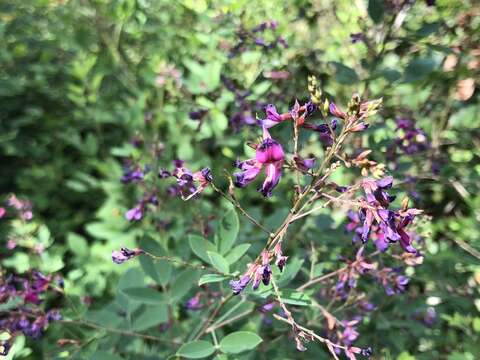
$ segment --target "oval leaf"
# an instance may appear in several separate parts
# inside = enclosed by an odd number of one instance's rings
[[[240,244],[231,250],[225,258],[229,264],[232,264],[236,262],[247,252],[250,247],[250,244]]]
[[[220,348],[222,352],[234,354],[253,349],[262,342],[262,339],[256,334],[252,332],[239,331],[230,334],[223,338],[220,343]]]
[[[210,260],[207,254],[207,251],[216,251],[216,249],[215,245],[214,245],[204,238],[200,236],[196,235],[189,235],[189,244],[192,250],[199,258],[208,263],[210,262]]]
[[[146,304],[151,304],[155,305],[164,304],[167,302],[165,296],[161,293],[153,289],[145,287],[133,287],[131,288],[123,289],[122,291],[126,296],[132,300],[140,302]]]
[[[179,350],[177,351],[176,355],[191,359],[197,359],[206,357],[211,355],[215,350],[214,346],[210,343],[206,341],[201,340],[199,341],[193,341],[185,344],[181,346]]]
[[[237,237],[239,229],[239,222],[237,214],[234,209],[230,209],[221,220],[219,230],[219,253],[224,254],[231,249]]]
[[[227,276],[223,276],[218,274],[206,274],[202,276],[199,281],[198,284],[200,286],[204,284],[218,282],[222,281],[228,278]]]
[[[227,274],[229,273],[229,265],[227,261],[224,257],[219,254],[215,252],[207,251],[208,256],[210,260],[210,262],[216,269],[222,273]]]
[[[164,323],[168,321],[168,309],[167,305],[161,305],[157,306],[147,306],[139,316],[134,318],[132,326],[133,330],[138,331],[142,331],[159,324]]]
[[[181,300],[198,281],[199,274],[197,270],[187,269],[182,272],[177,276],[172,284],[171,295],[171,300],[174,302]]]

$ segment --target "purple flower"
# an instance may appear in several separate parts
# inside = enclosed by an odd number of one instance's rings
[[[437,314],[434,307],[428,307],[425,314],[424,315],[422,321],[425,325],[429,327],[433,327],[435,324],[437,320]]]
[[[356,328],[356,326],[360,320],[356,319],[355,320],[347,321],[342,321],[342,326],[343,324],[344,329],[340,336],[340,341],[344,343],[345,345],[350,346],[351,346],[354,341],[358,338],[359,334]]]
[[[406,288],[407,284],[408,286],[409,281],[408,277],[401,275],[399,275],[395,280],[395,291],[396,289],[397,293],[401,293],[405,292]]]
[[[306,115],[309,116],[313,114],[317,109],[317,107],[310,99],[305,105],[305,107]]]
[[[405,276],[400,274],[401,269],[384,268],[376,274],[377,277],[382,284],[384,288],[387,295],[391,296],[405,292],[407,286],[409,282],[409,278]]]
[[[393,181],[393,177],[389,176],[379,180],[363,179],[362,186],[365,192],[367,199],[371,204],[375,202],[375,200],[379,202],[382,206],[387,207],[393,200],[394,202],[395,197],[388,194],[385,190],[391,188]]]
[[[252,29],[252,32],[262,32],[266,30],[268,26],[268,24],[267,22],[263,22],[261,23]]]
[[[285,267],[288,257],[289,256],[284,256],[282,250],[281,246],[282,246],[281,242],[278,242],[274,249],[274,254],[276,258],[275,264],[279,269],[282,273],[284,267]]]
[[[6,213],[6,212],[5,208],[1,207],[0,208],[0,219],[3,218]]]
[[[28,273],[23,275],[15,275],[11,274],[6,277],[0,273],[0,303],[8,303],[11,299],[21,300],[19,305],[15,305],[10,312],[3,312],[0,316],[0,328],[5,330],[15,336],[15,333],[22,332],[27,336],[35,338],[39,338],[49,322],[58,320],[60,315],[58,310],[50,310],[46,312],[40,306],[46,303],[42,300],[46,297],[48,290],[56,291],[55,281],[58,278],[51,275],[45,275],[38,271],[33,270]],[[0,354],[8,352],[12,339],[0,343]]]
[[[139,205],[138,205],[133,208],[129,210],[125,213],[125,218],[129,221],[137,221],[143,218],[143,206]]]
[[[359,122],[348,129],[349,132],[360,132],[366,130],[369,126],[369,124],[362,121]]]
[[[261,46],[266,46],[265,40],[261,38],[256,38],[254,41],[255,44]]]
[[[229,283],[234,295],[237,295],[244,290],[250,281],[251,280],[251,276],[247,274],[242,276],[239,280],[231,280]]]
[[[347,231],[354,231],[355,233],[353,240],[354,244],[360,240],[365,244],[371,236],[377,249],[383,252],[387,250],[390,243],[399,242],[403,249],[408,253],[419,254],[412,244],[412,235],[408,233],[405,229],[421,211],[417,209],[411,209],[394,211],[382,208],[378,200],[380,200],[387,206],[393,197],[389,196],[383,189],[391,185],[390,179],[384,179],[373,185],[376,187],[373,193],[367,184],[366,195],[372,199],[368,204],[364,202],[361,209],[358,213],[349,212],[350,223],[346,226]]]
[[[276,125],[284,120],[286,120],[285,117],[278,113],[277,109],[276,109],[275,105],[271,104],[268,104],[265,108],[266,115],[266,119],[262,120],[259,121],[260,125],[265,128],[270,128]]]
[[[242,125],[252,125],[256,124],[256,120],[253,117],[250,111],[240,111],[236,113],[230,118],[229,122],[232,128],[236,131],[238,131]]]
[[[32,204],[30,201],[26,200],[21,200],[17,198],[15,194],[11,194],[8,199],[7,201],[7,205],[14,208],[14,209],[18,210],[20,216],[23,220],[27,221],[31,220],[33,216],[32,209]],[[5,214],[5,210],[3,207],[3,214],[0,218]]]
[[[113,251],[112,254],[112,259],[114,263],[118,264],[122,264],[122,263],[131,259],[143,253],[143,249],[136,248],[132,250],[131,250],[127,248],[123,247],[118,251]]]
[[[137,183],[143,181],[145,176],[144,171],[143,171],[137,166],[132,168],[132,167],[128,165],[124,167],[123,174],[121,181],[124,184],[133,183]]]
[[[370,312],[374,310],[376,306],[372,303],[366,300],[361,300],[361,301],[357,303],[357,307],[363,312],[367,312],[366,313]]]
[[[0,341],[0,355],[3,356],[7,356],[10,350],[11,346],[9,342],[10,341],[5,340],[1,340],[3,341]]]
[[[260,284],[262,281],[264,285],[268,285],[270,283],[271,273],[272,273],[271,268],[269,262],[270,262],[269,257],[270,255],[268,251],[264,250],[261,255],[262,259],[262,265],[256,267],[254,273],[253,278],[253,282],[252,286],[253,290],[257,290]]]
[[[425,132],[421,129],[415,126],[415,122],[413,119],[403,118],[397,118],[396,121],[398,135],[395,141],[397,145],[405,154],[410,155],[423,151],[427,150],[430,145],[427,139]]]
[[[281,161],[276,163],[266,165],[265,171],[266,176],[263,185],[257,189],[262,193],[262,195],[266,197],[270,197],[274,188],[276,187],[279,182],[281,175],[282,168],[283,162]]]
[[[255,179],[262,169],[262,164],[255,159],[251,159],[240,162],[238,160],[235,165],[235,166],[243,172],[238,172],[233,174],[235,178],[235,183],[234,181],[235,186],[242,188],[247,186],[251,182]]]
[[[274,163],[279,161],[283,161],[284,157],[283,147],[275,140],[267,136],[258,147],[257,145],[256,153],[256,157],[257,161],[263,164],[269,164]]]
[[[399,232],[400,238],[400,243],[404,250],[410,253],[417,253],[417,250],[412,247],[412,236],[406,232],[405,228],[412,223],[416,215],[422,214],[422,211],[414,208],[409,209],[398,211],[397,230],[398,234]]]
[[[204,190],[213,180],[210,168],[204,168],[199,171],[192,173],[188,168],[184,167],[184,161],[180,160],[174,160],[173,163],[175,168],[171,174],[166,170],[162,170],[159,174],[160,178],[165,178],[171,176],[175,178],[177,182],[177,184],[168,188],[168,193],[172,196],[180,195],[182,199],[186,201],[194,197],[204,191]]]
[[[202,120],[209,111],[206,109],[201,109],[199,110],[190,112],[189,115],[190,119],[199,121]]]
[[[203,306],[200,301],[201,295],[201,293],[198,293],[193,297],[189,299],[185,305],[185,308],[189,310],[198,310],[202,308]]]
[[[317,132],[319,135],[320,141],[327,146],[329,146],[333,144],[333,136],[332,131],[335,130],[336,126],[336,122],[332,122],[330,127],[326,124],[317,124],[303,123],[302,126],[303,128]]]
[[[256,268],[256,272],[254,273],[253,278],[252,288],[253,290],[257,290],[262,280],[264,272],[264,267],[262,266],[260,266]]]
[[[350,38],[352,43],[354,44],[361,41],[364,41],[365,37],[363,33],[359,32],[361,33],[354,33],[350,34]]]
[[[267,197],[271,196],[272,191],[279,182],[281,175],[284,157],[283,148],[276,140],[272,139],[267,129],[263,127],[263,141],[256,148],[256,157],[253,159],[249,159],[241,162],[237,162],[236,165],[242,171],[233,174],[235,178],[235,186],[242,188],[246,186],[258,176],[262,168],[265,168],[265,174],[266,176],[263,185],[258,189],[263,195]]]
[[[330,103],[329,108],[330,113],[334,116],[341,119],[345,119],[347,115],[346,113],[338,108],[334,102]]]
[[[262,270],[261,271],[262,281],[264,285],[268,285],[270,282],[271,275],[272,273],[271,268],[269,262],[270,262],[269,257],[270,255],[268,251],[263,251],[262,254],[262,266],[258,268]]]
[[[301,170],[302,172],[306,173],[311,169],[315,167],[315,165],[316,159],[312,157],[313,158],[303,158],[297,155],[293,157],[293,160],[297,168]]]
[[[163,168],[159,170],[158,177],[161,178],[167,178],[171,176],[171,174],[167,169]]]
[[[61,320],[62,318],[60,311],[57,309],[53,309],[48,311],[46,317],[48,322],[57,321]]]
[[[272,311],[276,304],[275,302],[269,302],[263,305],[257,310],[264,314],[269,312]]]

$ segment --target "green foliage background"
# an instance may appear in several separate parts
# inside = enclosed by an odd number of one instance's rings
[[[174,355],[206,313],[187,313],[182,304],[196,292],[200,272],[164,261],[141,260],[118,266],[110,261],[111,250],[141,245],[157,255],[180,256],[183,260],[201,264],[189,245],[208,222],[218,234],[221,218],[230,207],[209,190],[193,203],[162,197],[160,210],[139,225],[127,223],[123,215],[140,194],[133,187],[121,185],[122,159],[129,157],[140,159],[150,150],[133,148],[129,140],[142,133],[145,141],[163,142],[164,148],[158,166],[170,167],[171,158],[185,159],[193,170],[210,165],[219,184],[227,186],[221,170],[232,171],[232,162],[249,151],[244,141],[258,139],[256,129],[245,127],[234,134],[227,121],[238,109],[233,95],[221,82],[223,74],[252,92],[248,101],[273,102],[284,112],[296,98],[307,99],[306,80],[308,74],[317,75],[327,96],[344,105],[355,90],[372,98],[383,97],[385,106],[368,133],[361,137],[362,144],[373,149],[373,160],[387,163],[386,145],[395,137],[394,117],[411,115],[427,133],[433,147],[428,153],[401,158],[393,175],[401,179],[407,174],[419,176],[413,186],[420,195],[419,206],[433,219],[425,228],[426,253],[424,265],[410,269],[413,280],[406,295],[387,299],[381,289],[374,290],[379,307],[361,328],[360,344],[374,347],[376,359],[479,359],[480,321],[480,206],[479,53],[473,51],[480,41],[480,10],[475,1],[439,0],[433,8],[418,0],[406,12],[400,28],[395,28],[398,14],[384,1],[263,1],[223,0],[212,2],[204,0],[157,1],[147,0],[4,1],[0,3],[0,191],[5,195],[13,192],[34,202],[34,221],[28,227],[14,222],[8,230],[25,236],[20,249],[5,251],[6,236],[1,236],[1,267],[22,272],[34,267],[46,272],[62,272],[66,281],[65,317],[81,317],[102,327],[138,331],[158,337],[159,341],[124,336],[93,327],[53,324],[42,341],[32,342],[19,337],[8,359],[78,358],[87,359],[163,359]],[[344,211],[328,209],[291,233],[287,249],[290,272],[283,280],[293,286],[310,272],[311,242],[316,246],[315,273],[335,269],[338,254],[350,252],[350,235],[343,232]],[[284,324],[262,325],[261,315],[253,310],[251,316],[220,330],[216,336],[228,359],[279,358],[329,358],[322,344],[311,344],[307,353],[297,353]],[[285,37],[290,47],[266,52],[255,46],[231,59],[224,45],[235,45],[240,26],[250,29],[267,20],[279,21],[276,33]],[[293,179],[284,179],[272,199],[263,202],[253,188],[237,193],[241,201],[270,228],[278,225],[287,210],[288,199],[280,196],[292,187]],[[245,257],[229,265],[232,271],[240,270],[263,246],[265,237],[241,217],[235,245],[250,244]],[[229,333],[246,330],[264,339],[255,350],[236,355],[227,350]],[[426,308],[427,300],[437,301],[438,323],[430,329],[411,319],[416,310]],[[259,299],[232,300],[223,312],[227,317],[254,309]],[[458,82],[475,78],[477,88],[467,100],[458,98]],[[157,77],[172,64],[179,73],[181,84],[169,78],[160,86]],[[323,155],[316,135],[305,135],[306,152]],[[202,108],[210,110],[202,126],[189,119],[188,112]],[[81,338],[83,346],[60,348],[54,342],[59,338]],[[371,42],[351,44],[349,34],[365,31]],[[265,75],[276,69],[291,72],[287,80],[272,80]],[[324,321],[316,308],[302,308],[313,324]],[[345,186],[356,175],[342,170],[334,179]],[[155,283],[162,289],[162,299],[150,294],[145,284]],[[30,250],[39,242],[47,249],[40,255],[32,255]],[[453,54],[458,62],[449,70],[444,64]],[[277,136],[284,141],[290,137],[290,129],[285,129]],[[431,173],[432,158],[439,165],[439,175]],[[229,291],[226,281],[215,284],[219,291]],[[209,345],[195,344],[202,351],[210,357]],[[169,227],[158,230],[157,221],[168,221]],[[158,326],[171,320],[172,325],[164,332]],[[87,295],[93,300],[90,307],[80,300]],[[151,114],[153,121],[145,122],[145,114]]]

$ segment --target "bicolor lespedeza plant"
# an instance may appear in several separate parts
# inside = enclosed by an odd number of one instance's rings
[[[182,254],[166,256],[157,253],[151,244],[144,248],[122,248],[112,253],[112,260],[118,265],[139,256],[146,273],[161,277],[161,271],[172,271],[171,267],[158,267],[155,261],[169,262],[201,271],[196,294],[184,304],[187,313],[204,312],[203,318],[176,354],[189,358],[209,356],[215,352],[234,353],[253,348],[261,342],[262,332],[235,332],[218,339],[222,329],[253,315],[255,310],[249,309],[239,314],[233,310],[244,303],[253,302],[258,312],[262,313],[264,322],[277,321],[286,325],[277,332],[285,335],[299,351],[307,351],[308,343],[316,341],[323,343],[335,359],[342,353],[350,359],[371,356],[372,347],[355,345],[360,336],[358,328],[368,313],[375,310],[376,305],[371,298],[369,288],[382,286],[387,297],[403,293],[410,280],[404,270],[406,265],[414,266],[422,263],[421,238],[415,232],[414,220],[423,211],[409,207],[408,197],[396,202],[393,192],[394,178],[386,174],[384,165],[367,159],[371,151],[365,148],[355,149],[355,140],[373,123],[383,99],[365,100],[354,94],[345,108],[323,97],[315,76],[308,78],[309,100],[302,104],[296,100],[290,110],[281,114],[273,104],[265,106],[265,118],[254,121],[259,140],[247,143],[254,153],[249,159],[240,155],[234,166],[238,170],[201,168],[192,170],[180,159],[173,160],[173,168],[162,167],[159,162],[131,161],[126,166],[122,181],[139,186],[143,194],[135,205],[125,213],[125,219],[137,223],[150,213],[155,214],[159,211],[159,194],[165,191],[173,198],[178,197],[194,206],[209,188],[234,206],[218,223],[212,243],[212,229],[207,226],[201,235],[190,235],[189,244],[198,261],[184,260]],[[292,227],[301,226],[326,208],[336,208],[347,218],[346,231],[351,233],[352,241],[336,244],[345,249],[345,254],[337,254],[337,267],[328,270],[318,266],[323,261],[315,257],[315,246],[324,246],[311,239],[310,267],[297,257],[292,260],[296,246]],[[290,206],[279,226],[270,228],[241,205],[238,194],[248,187],[258,187],[258,201],[268,202],[275,197],[290,198]],[[137,288],[127,290],[133,298],[172,296],[190,278],[187,272],[169,287]],[[261,244],[235,244],[237,234],[241,229],[237,215],[243,216],[263,235]],[[358,175],[352,183],[340,184],[331,180],[343,167]],[[283,127],[292,128],[290,141],[281,142],[275,133]],[[305,133],[316,132],[317,143],[308,143],[308,153],[304,148]],[[223,190],[217,182],[217,177],[228,179]],[[145,181],[146,173],[151,173],[160,180]],[[287,287],[293,277],[300,283],[294,288]],[[231,301],[235,296],[243,300],[232,307]],[[285,182],[292,188],[279,190],[281,182]],[[247,253],[254,257],[242,262]],[[152,151],[154,159],[158,159],[158,153]],[[312,148],[320,156],[311,155]]]

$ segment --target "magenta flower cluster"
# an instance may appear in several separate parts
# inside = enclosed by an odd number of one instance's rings
[[[31,220],[33,218],[33,214],[32,209],[33,207],[31,202],[27,200],[22,200],[18,198],[15,194],[11,194],[7,199],[6,203],[6,207],[0,207],[0,219],[8,215],[9,214],[8,207],[12,210],[14,216],[19,216],[22,220],[27,221]]]
[[[376,248],[383,252],[387,250],[389,244],[399,242],[402,248],[409,253],[417,253],[417,251],[413,246],[412,241],[415,235],[405,230],[413,221],[416,215],[419,215],[422,211],[414,208],[408,209],[395,210],[389,209],[390,204],[396,198],[386,191],[392,187],[393,181],[393,177],[390,176],[379,180],[364,179],[362,183],[366,198],[360,198],[360,210],[357,212],[349,211],[348,215],[350,222],[347,224],[346,229],[354,232],[353,243],[360,242],[364,244],[372,237]]]
[[[60,277],[51,275],[45,275],[38,271],[32,271],[22,275],[11,274],[7,276],[0,274],[0,301],[7,310],[0,312],[0,328],[7,331],[11,335],[10,339],[6,340],[1,344],[3,351],[0,355],[6,355],[11,346],[16,335],[22,333],[26,336],[36,339],[40,337],[50,322],[61,320],[61,315],[58,309],[48,307],[47,299],[59,294],[63,293],[63,281]]]

